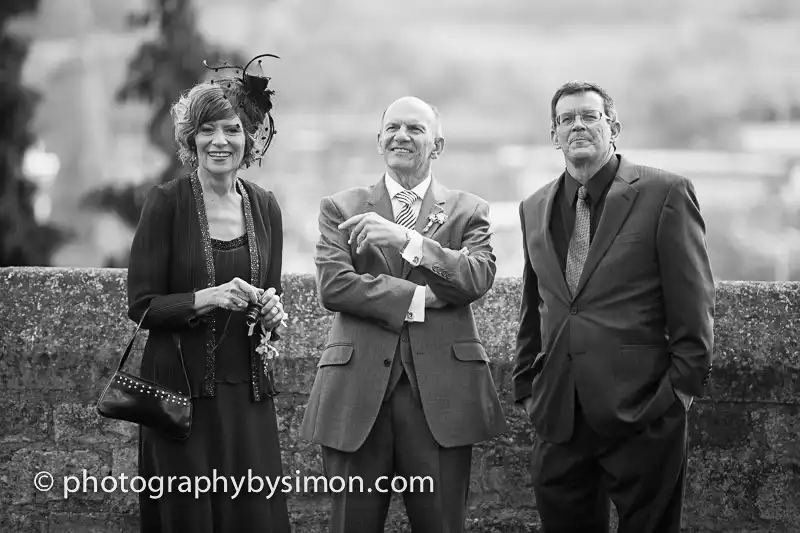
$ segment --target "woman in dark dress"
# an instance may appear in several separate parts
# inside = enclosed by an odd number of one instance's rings
[[[280,208],[273,194],[237,176],[238,170],[263,155],[272,140],[271,91],[266,90],[268,78],[246,74],[246,69],[236,69],[239,75],[197,85],[181,97],[172,110],[180,158],[194,167],[193,173],[149,190],[132,245],[128,274],[129,317],[137,323],[148,309],[142,327],[150,331],[142,360],[141,376],[193,396],[193,418],[190,436],[183,442],[141,425],[139,440],[139,473],[151,486],[139,495],[141,531],[151,533],[290,532],[285,493],[270,490],[267,478],[279,489],[282,466],[274,402],[273,372],[263,362],[258,347],[264,333],[270,332],[271,342],[280,339],[277,329],[285,315],[281,304],[282,220]],[[245,317],[249,304],[256,303],[260,312],[252,335]],[[186,374],[178,350],[182,350]]]

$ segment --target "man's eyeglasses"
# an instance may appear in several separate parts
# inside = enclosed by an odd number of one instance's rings
[[[587,110],[579,113],[582,123],[586,125],[593,124],[604,118],[610,120],[610,118],[603,112],[595,110]],[[556,117],[555,121],[558,126],[571,126],[574,122],[577,115],[573,112],[567,112],[557,116]]]

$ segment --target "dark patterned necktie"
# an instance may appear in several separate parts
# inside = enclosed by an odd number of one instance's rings
[[[566,265],[566,278],[571,294],[575,294],[588,253],[590,244],[590,210],[585,200],[587,191],[585,187],[581,186],[578,191],[578,200],[576,203],[576,214],[575,223],[569,246]]]
[[[403,190],[395,195],[394,198],[398,199],[403,205],[401,210],[396,218],[395,222],[409,229],[413,229],[416,221],[416,217],[411,207],[414,201],[418,198],[417,194],[409,190]]]

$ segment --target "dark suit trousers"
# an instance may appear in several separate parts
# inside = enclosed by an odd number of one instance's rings
[[[331,492],[332,504],[330,526],[331,533],[382,533],[392,494],[391,487],[394,476],[402,477],[394,485],[401,493],[412,530],[417,533],[460,533],[464,531],[465,509],[469,486],[472,446],[443,448],[433,438],[424,415],[416,383],[407,332],[405,328],[398,346],[386,396],[373,427],[365,442],[359,450],[349,453],[326,447],[322,447],[325,475],[329,478],[337,476],[347,481],[353,476],[359,476],[363,482],[363,492],[358,491],[358,484],[354,485],[355,490]],[[376,485],[388,493],[374,489],[380,476],[386,476]]]
[[[680,531],[687,458],[687,418],[683,405],[677,397],[664,414],[638,433],[618,439],[610,439],[599,436],[587,424],[576,395],[576,422],[572,439],[564,444],[545,443],[536,437],[533,448],[533,472],[534,490],[544,533],[606,533],[609,529],[610,498],[616,506],[620,521],[618,533],[676,533]]]

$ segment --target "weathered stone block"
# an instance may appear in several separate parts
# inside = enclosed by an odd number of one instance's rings
[[[800,481],[797,475],[784,471],[778,471],[769,474],[760,480],[755,506],[759,519],[779,524],[785,527],[792,525],[796,526],[800,525],[800,502],[797,497],[800,492]]]
[[[770,406],[761,410],[752,412],[751,416],[754,422],[758,421],[763,428],[767,449],[766,459],[770,462],[777,463],[784,467],[788,467],[796,472],[800,472],[800,405],[793,406]]]
[[[517,447],[513,446],[498,446],[494,448],[476,447],[473,452],[472,479],[470,490],[470,505],[502,502],[504,506],[519,508],[535,505],[530,473],[530,449]]]
[[[96,410],[96,403],[86,404],[66,403],[55,406],[53,413],[54,435],[56,442],[71,442],[77,445],[104,443],[121,443],[130,442],[138,436],[138,426],[123,421],[106,419],[99,415]]]
[[[138,461],[137,448],[134,446],[128,446],[126,447],[115,448],[112,455],[113,459],[113,467],[112,471],[114,476],[124,475],[130,478],[138,475]]]
[[[0,464],[0,501],[10,502],[11,505],[30,504],[43,505],[51,501],[80,500],[102,501],[106,496],[100,487],[95,492],[93,483],[83,483],[93,476],[99,478],[109,474],[110,466],[104,455],[91,451],[82,450],[68,451],[58,451],[23,448],[14,453],[9,461]]]
[[[20,391],[0,390],[0,450],[11,449],[11,443],[22,444],[36,442],[49,435],[51,430],[52,405],[45,400],[40,394],[32,394]],[[4,460],[4,453],[0,451],[0,463]]]
[[[715,363],[708,397],[718,401],[772,401],[795,403],[800,393],[800,300],[797,283],[726,282],[718,284],[715,329]]]
[[[42,268],[20,269],[0,269],[0,283],[12,293],[0,300],[0,314],[14,319],[0,323],[0,388],[50,391],[57,390],[73,390],[79,404],[95,400],[113,372],[135,326],[126,316],[125,297],[125,270]]]
[[[294,467],[305,475],[310,475],[314,476],[323,475],[324,471],[319,446],[308,442],[301,441],[292,447],[296,450],[293,455]],[[294,472],[294,469],[290,471]]]
[[[23,533],[49,533],[48,513],[34,508],[25,509],[21,507],[16,510],[0,508],[0,531],[4,532]]]
[[[49,533],[139,533],[138,517],[130,516],[122,516],[106,513],[53,513],[50,518]]]

